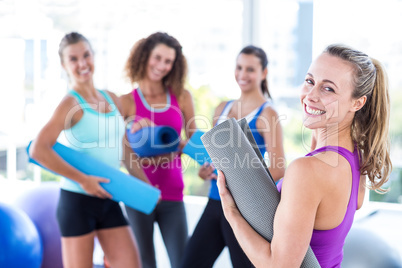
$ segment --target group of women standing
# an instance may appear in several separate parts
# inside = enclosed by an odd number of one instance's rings
[[[196,129],[194,118],[195,114],[192,96],[184,87],[187,71],[187,65],[180,43],[167,33],[158,32],[138,41],[132,48],[125,67],[126,75],[137,87],[127,94],[118,96],[109,91],[96,89],[93,82],[94,64],[94,53],[88,40],[81,34],[73,32],[64,36],[60,44],[59,54],[62,66],[68,75],[71,89],[55,110],[54,114],[38,135],[31,147],[31,156],[44,166],[62,175],[61,193],[57,211],[57,217],[62,236],[62,253],[64,267],[91,267],[95,236],[98,238],[107,260],[113,268],[124,267],[157,267],[153,240],[154,222],[158,223],[172,267],[212,267],[224,247],[228,247],[233,267],[260,267],[272,263],[272,267],[299,267],[310,241],[315,243],[313,249],[322,267],[339,267],[342,260],[342,247],[325,238],[348,219],[339,236],[343,241],[350,228],[350,218],[362,203],[366,175],[373,189],[378,189],[386,181],[391,167],[387,132],[389,109],[386,75],[379,63],[360,52],[342,45],[331,46],[313,62],[306,76],[301,95],[305,126],[313,130],[312,153],[291,163],[285,172],[286,165],[282,140],[282,131],[278,115],[273,106],[267,80],[268,60],[264,50],[254,46],[247,46],[236,56],[235,77],[241,92],[240,98],[219,104],[212,119],[215,126],[227,118],[246,118],[260,151],[268,155],[271,173],[275,181],[284,178],[279,185],[282,196],[275,220],[274,239],[269,243],[251,228],[238,211],[225,185],[223,173],[218,179],[211,164],[200,167],[200,177],[211,182],[209,201],[191,237],[189,239],[183,197],[184,185],[181,164],[181,149]],[[117,168],[123,163],[130,174],[161,190],[161,198],[150,216],[125,206],[126,216],[118,203],[111,200],[111,195],[101,187],[100,183],[108,183],[108,179],[84,174],[67,163],[51,149],[60,135],[65,135],[70,146]],[[134,132],[145,126],[164,125],[174,128],[178,134],[185,133],[177,152],[140,159],[125,141],[125,126],[133,123],[130,131]],[[84,146],[89,142],[109,145],[92,147]],[[106,119],[109,125],[107,130],[102,128]]]

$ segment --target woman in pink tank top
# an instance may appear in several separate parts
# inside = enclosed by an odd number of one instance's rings
[[[363,53],[343,45],[329,45],[310,66],[301,90],[301,103],[303,108],[304,126],[313,131],[312,151],[304,157],[295,160],[288,166],[281,186],[281,199],[274,218],[274,235],[270,243],[251,228],[239,212],[229,192],[226,188],[224,175],[220,173],[218,180],[218,185],[224,212],[242,248],[256,267],[300,267],[309,245],[313,250],[321,267],[340,267],[343,256],[343,244],[352,224],[355,211],[362,206],[367,177],[369,189],[381,190],[381,186],[387,181],[392,167],[389,154],[389,98],[386,73],[379,62]]]
[[[195,122],[191,120],[194,116],[194,107],[190,92],[184,89],[187,67],[180,43],[173,37],[165,33],[157,32],[144,39],[139,40],[133,47],[126,64],[126,73],[132,83],[139,86],[131,92],[120,97],[123,108],[123,113],[126,123],[134,122],[132,132],[138,131],[142,127],[153,125],[161,125],[173,127],[179,135],[183,128],[188,139],[196,129]],[[147,215],[126,207],[127,215],[138,242],[143,267],[156,268],[155,251],[153,241],[153,234],[154,222],[158,223],[172,267],[178,267],[182,257],[188,236],[186,217],[183,200],[183,191],[184,187],[180,153],[176,152],[149,158],[138,158],[131,148],[125,147],[125,156],[133,160],[131,164],[137,167],[138,174],[144,171],[150,182],[161,190],[161,200],[151,214]],[[180,147],[184,145],[183,140]]]

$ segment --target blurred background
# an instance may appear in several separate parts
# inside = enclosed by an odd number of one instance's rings
[[[402,36],[397,29],[402,25],[402,0],[369,1],[365,0],[202,0],[37,0],[0,0],[0,181],[17,181],[21,183],[38,183],[42,181],[57,181],[58,177],[27,162],[26,146],[37,134],[68,90],[67,78],[60,65],[58,53],[58,44],[66,32],[78,31],[89,39],[95,52],[95,82],[97,88],[110,90],[118,95],[130,92],[133,87],[124,76],[123,67],[132,46],[136,41],[157,31],[167,32],[177,38],[182,45],[189,67],[187,87],[193,94],[197,115],[211,119],[216,105],[222,100],[236,98],[241,94],[234,78],[235,58],[242,47],[251,44],[262,47],[269,56],[269,87],[284,130],[285,153],[288,161],[305,154],[309,150],[310,132],[302,126],[300,111],[299,90],[311,61],[330,43],[344,43],[360,50],[379,60],[384,64],[389,76],[391,100],[391,152],[394,169],[386,186],[390,191],[380,195],[370,190],[367,201],[383,208],[395,208],[401,216],[402,187]],[[207,196],[208,187],[197,175],[198,165],[189,158],[183,157],[185,172],[185,195],[190,196]],[[402,223],[400,216],[389,221]],[[0,184],[0,198],[5,192]],[[198,125],[206,130],[210,126]],[[397,232],[402,240],[401,231]]]
[[[28,143],[49,118],[58,103],[68,90],[68,80],[60,65],[58,53],[58,44],[66,32],[77,31],[89,38],[95,52],[95,82],[97,88],[110,90],[118,95],[130,92],[133,87],[124,76],[123,67],[132,46],[136,41],[156,31],[164,31],[174,36],[181,42],[189,67],[187,87],[193,94],[197,116],[211,120],[214,109],[220,101],[239,97],[240,91],[233,77],[236,57],[242,47],[249,44],[260,46],[267,52],[269,60],[269,84],[275,106],[279,113],[284,133],[285,149],[288,162],[306,153],[309,147],[310,135],[308,130],[303,128],[299,111],[299,89],[311,61],[329,43],[346,43],[380,60],[385,66],[389,74],[391,95],[391,127],[393,172],[388,185],[391,190],[385,195],[370,193],[370,200],[397,203],[402,203],[402,117],[402,35],[395,30],[397,25],[402,25],[402,0],[369,1],[363,0],[342,0],[334,2],[329,0],[304,1],[290,0],[281,1],[267,0],[126,0],[111,1],[99,0],[0,0],[0,178],[24,180],[58,180],[55,176],[28,164],[25,149]],[[189,158],[183,160],[185,165],[186,195],[205,195],[208,189],[196,175],[198,165]],[[210,125],[200,122],[198,127],[208,129]]]

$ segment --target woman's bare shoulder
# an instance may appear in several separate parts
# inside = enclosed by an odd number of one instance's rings
[[[299,181],[303,181],[303,183],[310,184],[328,186],[333,182],[337,181],[340,175],[346,175],[350,170],[347,160],[335,152],[327,152],[321,153],[311,156],[301,157],[291,162],[287,169],[284,176],[290,179],[297,177]]]
[[[131,92],[126,94],[121,95],[118,97],[120,102],[122,113],[122,115],[126,118],[135,114],[135,103]]]

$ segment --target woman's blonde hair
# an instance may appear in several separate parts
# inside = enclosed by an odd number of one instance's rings
[[[390,156],[389,123],[390,111],[390,105],[388,87],[388,78],[386,72],[380,62],[359,51],[353,49],[344,45],[335,44],[327,47],[323,52],[338,57],[350,63],[354,66],[354,84],[355,88],[352,94],[353,99],[357,99],[363,96],[367,97],[365,105],[356,113],[352,123],[352,138],[356,143],[361,153],[361,165],[360,170],[362,175],[367,175],[370,182],[369,188],[381,192],[386,192],[381,186],[388,180],[392,167]]]

